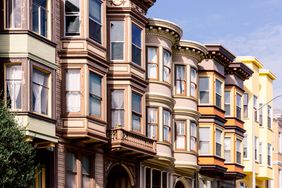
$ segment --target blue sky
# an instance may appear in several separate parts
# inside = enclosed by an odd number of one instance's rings
[[[181,26],[183,30],[183,39],[206,43],[220,43],[236,55],[248,55],[255,56],[263,63],[265,68],[269,69],[278,77],[274,84],[274,96],[282,94],[282,0],[234,0],[230,1],[224,0],[198,0],[194,1],[190,0],[158,0],[148,12],[148,17],[165,19],[173,22]],[[282,97],[275,101],[275,108],[282,108]]]

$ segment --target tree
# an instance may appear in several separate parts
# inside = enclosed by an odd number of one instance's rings
[[[27,187],[32,182],[34,175],[34,164],[35,150],[31,144],[25,141],[25,134],[24,129],[19,127],[13,115],[7,109],[4,104],[0,101],[0,188],[17,187]]]

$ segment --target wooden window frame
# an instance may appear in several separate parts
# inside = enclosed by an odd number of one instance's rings
[[[148,106],[150,107],[146,107],[147,119],[147,124],[146,129],[147,129],[146,133],[147,137],[151,138],[151,139],[158,140],[159,138],[159,111],[158,107],[154,107]],[[152,109],[156,110],[156,122],[154,123],[149,123],[148,120],[149,119],[148,116],[148,109]],[[150,136],[148,131],[151,126],[155,126],[156,128],[156,138],[152,138]]]
[[[155,64],[156,66],[156,78],[151,78],[148,76],[148,72],[147,75],[147,79],[152,80],[159,80],[159,51],[158,47],[154,46],[147,46],[146,49],[146,58],[147,66],[147,70],[149,70],[148,65],[151,64]],[[150,48],[155,48],[156,50],[157,59],[156,62],[150,62],[148,59],[148,49]]]
[[[178,136],[183,137],[184,137],[184,148],[177,148],[177,140],[176,140],[175,145],[176,150],[181,151],[186,151],[187,149],[187,124],[186,120],[184,120],[178,119],[180,120],[175,120],[175,135],[176,139],[177,139]],[[178,132],[177,132],[179,124],[176,123],[180,123],[178,122],[182,122],[184,127],[184,133],[182,134],[178,134]]]

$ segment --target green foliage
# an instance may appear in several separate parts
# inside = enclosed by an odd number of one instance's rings
[[[32,145],[24,140],[25,138],[24,130],[18,127],[17,123],[14,117],[5,107],[0,100],[0,187],[25,187],[32,182],[34,175],[34,164],[35,150]]]

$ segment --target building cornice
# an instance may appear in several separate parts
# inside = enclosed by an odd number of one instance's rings
[[[245,80],[249,78],[253,73],[253,71],[244,64],[240,62],[234,62],[230,64],[229,65],[226,69],[226,73],[229,74],[234,74],[238,76],[243,80]]]
[[[221,45],[219,44],[207,44],[205,45],[208,51],[208,54],[206,56],[207,59],[214,59],[220,63],[224,66],[227,66],[234,61],[235,57],[235,55],[233,54]]]
[[[272,80],[276,80],[276,77],[270,70],[266,69],[260,69],[259,71],[259,75],[262,76],[267,76]]]
[[[255,57],[253,56],[237,56],[235,61],[246,63],[252,63],[258,67],[259,69],[263,68],[263,64]]]

